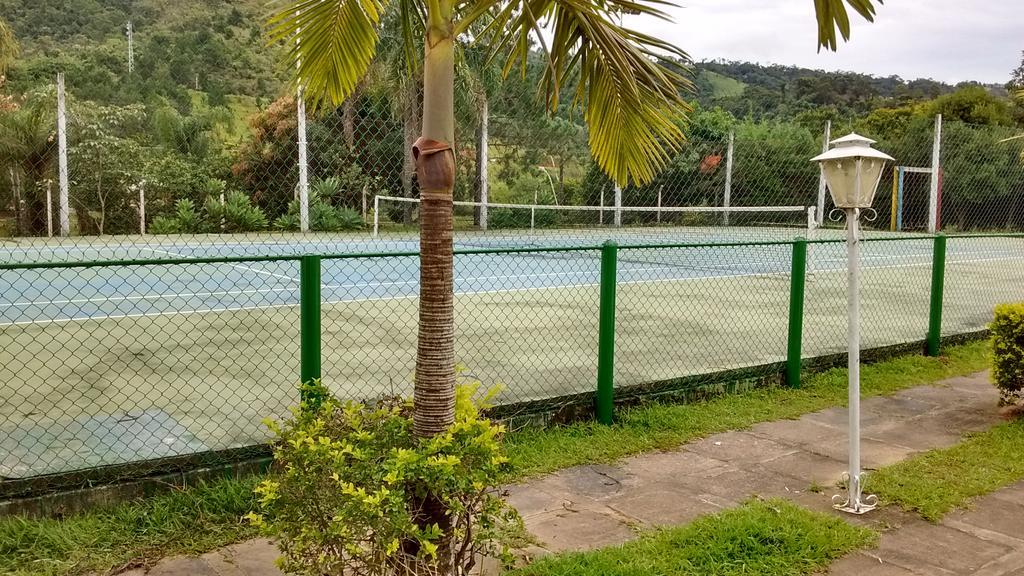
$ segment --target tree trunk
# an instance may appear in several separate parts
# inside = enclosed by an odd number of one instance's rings
[[[404,147],[403,162],[401,176],[403,196],[410,199],[414,196],[413,179],[416,169],[416,163],[413,153],[413,146],[420,133],[420,111],[418,91],[415,81],[409,80],[404,90],[402,108]],[[404,207],[403,211],[405,224],[411,224],[414,204],[403,203]]]
[[[566,204],[572,204],[572,199],[566,199],[564,195],[564,170],[565,160],[560,158],[558,165],[558,197],[560,201]]]
[[[413,148],[421,197],[419,326],[415,375],[413,433],[420,438],[429,438],[448,430],[454,421],[455,379],[453,293],[453,192],[455,172],[455,159],[452,147],[454,140],[454,47],[452,33],[453,0],[431,2],[425,43],[423,121],[422,135]],[[436,524],[448,536],[438,543],[436,571],[442,575],[451,573],[450,538],[451,519],[441,501],[428,491],[420,505],[419,524],[425,526]]]
[[[347,150],[351,154],[355,149],[355,103],[356,93],[352,93],[343,103],[343,133]]]
[[[480,98],[479,121],[476,133],[476,182],[474,198],[476,202],[486,203],[488,199],[488,155],[489,133],[489,108],[486,93]],[[474,210],[474,226],[486,228],[485,222],[486,216],[485,210],[478,206]]]
[[[446,430],[454,420],[453,272],[452,267],[454,156],[452,149],[454,138],[454,51],[450,20],[451,0],[440,2],[440,15],[432,15],[427,34],[424,67],[423,135],[414,147],[419,184],[421,191],[421,266],[419,332],[414,400],[415,404],[414,432],[421,437],[430,437]]]

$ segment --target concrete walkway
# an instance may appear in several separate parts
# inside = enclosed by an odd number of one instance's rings
[[[693,442],[676,451],[633,456],[614,465],[591,465],[569,469],[509,488],[509,498],[541,545],[526,552],[536,555],[565,550],[584,550],[621,543],[635,537],[640,529],[685,524],[699,516],[732,507],[754,495],[784,497],[812,509],[831,512],[830,499],[846,466],[846,410],[834,407],[796,419],[759,424],[748,430],[721,433]],[[951,513],[941,524],[931,524],[902,511],[884,507],[860,518],[843,516],[850,521],[870,524],[885,531],[878,549],[857,553],[836,563],[831,572],[839,576],[967,574],[1024,576],[1024,486],[1024,482],[979,500],[971,511]],[[868,470],[899,461],[915,453],[956,444],[966,432],[984,430],[1000,421],[996,393],[985,372],[862,401],[863,461]],[[147,572],[153,575],[265,576],[281,574],[272,563],[278,551],[266,540],[253,540],[196,558],[169,558]]]

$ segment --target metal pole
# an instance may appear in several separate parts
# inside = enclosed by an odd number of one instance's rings
[[[657,197],[657,223],[660,224],[661,222],[662,194],[663,186],[659,186]]]
[[[622,225],[622,189],[620,185],[616,183],[614,189],[614,201],[615,205],[614,218],[614,226],[619,227]]]
[[[46,214],[47,236],[52,238],[53,234],[52,209],[52,180],[47,179],[46,186]]]
[[[367,186],[365,183],[362,189],[361,201],[362,211],[362,219],[365,224],[367,217]]]
[[[599,220],[599,224],[603,226],[603,216],[605,201],[605,188],[603,185],[600,192],[600,199]]]
[[[860,266],[858,221],[861,209],[853,208],[845,209],[847,221],[848,272],[848,339],[849,343],[848,364],[848,393],[849,463],[846,501],[834,504],[835,508],[852,514],[862,514],[876,508],[877,498],[871,495],[862,498],[862,476],[860,466],[860,388],[859,367],[860,337]],[[858,160],[856,190],[860,190],[860,160]],[[840,495],[833,500],[842,499]]]
[[[144,188],[145,182],[141,181],[139,184],[139,208],[140,230],[140,235],[146,235],[145,212],[145,193]]]
[[[379,206],[380,196],[375,195],[374,199],[374,203],[373,228],[373,234],[372,234],[374,238],[378,237],[379,229]]]
[[[303,88],[301,84],[297,88],[296,95],[298,127],[297,131],[299,182],[300,232],[309,232],[309,198],[307,146],[306,131],[306,115]],[[300,46],[300,41],[296,35],[296,48]],[[300,61],[297,61],[296,66],[300,67]]]
[[[926,345],[927,355],[935,357],[939,355],[940,350],[945,266],[947,237],[940,233],[934,239],[929,324]]]
[[[860,273],[858,227],[859,209],[847,209],[848,227],[847,235],[848,255],[848,366],[849,446],[849,488],[850,504],[856,507],[860,505],[860,390],[859,367],[860,337]]]
[[[479,148],[478,155],[480,181],[477,183],[480,189],[479,226],[481,230],[486,231],[488,227],[489,176],[489,149],[485,142],[478,143]],[[481,134],[485,135],[489,135],[489,109],[484,98],[484,105],[482,106],[480,122]]]
[[[891,231],[897,231],[897,215],[899,210],[897,198],[899,190],[898,189],[898,175],[899,171],[898,167],[893,167],[891,203],[890,226]]]
[[[129,20],[126,27],[127,31],[126,30],[128,45],[128,74],[132,75],[134,68],[133,34],[133,25],[131,20]]]
[[[825,212],[826,180],[824,174],[824,168],[820,166],[819,175],[818,193],[817,204],[817,225],[822,226]],[[822,153],[828,152],[829,148],[831,127],[831,120],[827,120],[825,126],[823,138]]]
[[[729,131],[728,139],[726,161],[726,165],[725,184],[723,196],[723,223],[724,227],[729,225],[729,208],[731,204],[731,195],[734,149],[734,129]]]
[[[897,206],[896,217],[896,231],[902,231],[903,225],[903,215],[904,193],[905,171],[904,167],[898,167],[897,192],[896,202]]]
[[[58,143],[58,167],[59,189],[58,207],[60,235],[64,238],[70,234],[69,218],[69,195],[66,124],[66,103],[63,73],[57,73],[57,121]]]
[[[939,191],[941,144],[942,118],[941,114],[937,114],[935,118],[933,144],[931,166],[931,176],[929,200],[928,229],[928,233],[935,233],[937,229],[939,197]]]
[[[796,388],[800,387],[803,315],[806,272],[807,250],[808,244],[806,238],[797,238],[793,245],[792,253],[790,287],[789,320],[787,346],[786,383],[789,387]]]
[[[617,244],[611,240],[603,244],[601,254],[599,317],[598,371],[596,414],[598,422],[608,425],[612,424],[614,416],[614,358],[617,261]]]
[[[320,257],[316,255],[306,255],[301,258],[300,265],[300,381],[304,385],[321,378],[321,282]],[[303,393],[302,401],[308,400]]]

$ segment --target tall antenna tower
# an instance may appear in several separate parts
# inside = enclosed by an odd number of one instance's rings
[[[128,71],[129,75],[133,73],[134,65],[133,29],[132,21],[128,20],[126,28],[126,31],[128,43]]]

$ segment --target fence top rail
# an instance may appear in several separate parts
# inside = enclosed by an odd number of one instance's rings
[[[384,251],[323,254],[292,254],[245,256],[187,257],[143,259],[72,261],[45,261],[0,263],[0,270],[12,270],[141,266],[162,266],[232,263],[245,263],[283,261],[299,261],[305,256],[317,256],[322,260],[341,260],[383,258],[418,257],[420,251]],[[792,245],[800,239],[810,244],[839,244],[846,241],[840,238],[820,239],[808,239],[797,238],[788,240],[718,242],[618,244],[619,250],[683,249],[774,246]],[[470,248],[453,250],[454,255],[466,255],[598,252],[602,249],[602,244],[587,245],[503,248]],[[961,239],[988,238],[1024,238],[1024,233],[992,233],[988,234],[946,234],[946,238]],[[865,237],[861,241],[870,242],[915,241],[934,239],[936,235],[923,234],[911,236],[889,237]]]

